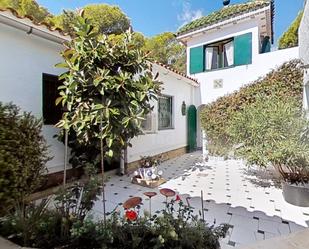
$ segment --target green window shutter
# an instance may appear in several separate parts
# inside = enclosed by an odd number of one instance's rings
[[[234,64],[235,66],[242,65],[252,64],[252,33],[247,33],[242,35],[234,37]]]
[[[199,73],[204,71],[204,65],[205,61],[204,54],[204,46],[200,46],[198,47],[190,48],[190,74],[192,74]]]

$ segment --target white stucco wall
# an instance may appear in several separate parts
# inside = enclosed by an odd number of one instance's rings
[[[299,28],[299,41],[300,53],[300,57],[305,64],[309,64],[309,3],[307,0],[305,5],[303,17]]]
[[[42,73],[58,75],[63,71],[53,66],[61,61],[60,52],[63,49],[61,45],[55,43],[33,35],[29,35],[24,32],[6,25],[0,23],[0,87],[0,101],[5,103],[12,102],[17,105],[23,110],[32,112],[38,118],[42,118]],[[59,131],[52,126],[46,124],[43,128],[43,134],[50,146],[50,153],[53,158],[47,165],[50,172],[61,170],[63,163],[63,145],[56,140],[53,136]]]
[[[300,25],[299,32],[299,43],[300,57],[305,66],[304,73],[304,94],[303,105],[304,109],[308,111],[309,109],[309,104],[308,106],[309,100],[309,2],[307,1],[306,0],[303,17]]]
[[[298,47],[289,49],[281,50],[263,54],[259,54],[260,47],[258,22],[253,19],[249,21],[233,25],[224,29],[213,31],[197,37],[195,37],[188,41],[187,53],[188,55],[187,59],[189,62],[189,51],[191,47],[193,47],[211,43],[251,32],[252,34],[252,64],[234,67],[226,69],[220,69],[208,72],[204,72],[191,75],[191,77],[197,78],[201,85],[201,99],[202,104],[207,104],[215,100],[219,97],[237,90],[241,87],[267,74],[270,70],[274,69],[289,60],[299,58],[299,51]],[[223,84],[223,88],[214,88],[214,80],[222,80]],[[189,76],[189,65],[187,71]]]
[[[199,93],[199,89],[187,83],[179,77],[175,77],[171,72],[154,67],[154,71],[159,70],[159,79],[163,84],[162,94],[166,95],[173,96],[173,120],[174,128],[166,130],[158,130],[158,109],[156,101],[154,104],[153,116],[155,117],[155,131],[156,132],[138,136],[131,141],[133,146],[128,149],[128,163],[139,160],[141,156],[150,156],[177,149],[187,146],[187,116],[182,116],[181,109],[182,103],[184,100],[187,106],[194,104],[197,108],[200,103]]]

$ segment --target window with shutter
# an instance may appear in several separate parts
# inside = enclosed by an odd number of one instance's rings
[[[204,66],[205,61],[204,46],[198,46],[200,47],[196,47],[190,48],[190,74],[194,74],[198,73],[203,72],[205,67]]]
[[[42,77],[43,89],[43,121],[45,125],[55,125],[61,119],[62,115],[62,110],[61,105],[56,106],[55,102],[59,95],[58,91],[58,87],[61,83],[56,75],[52,75],[43,73]]]
[[[247,33],[242,35],[234,37],[234,64],[235,66],[242,65],[252,64],[252,33]]]

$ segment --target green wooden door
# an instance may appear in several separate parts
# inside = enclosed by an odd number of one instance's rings
[[[195,106],[193,105],[191,105],[188,109],[188,113],[187,117],[188,123],[188,152],[190,152],[195,151],[197,146],[196,142],[197,130],[197,110]]]

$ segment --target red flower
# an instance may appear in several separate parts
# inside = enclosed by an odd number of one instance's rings
[[[127,210],[125,213],[126,218],[131,221],[135,221],[137,218],[137,213],[135,211],[131,210]]]
[[[181,201],[181,199],[179,195],[176,195],[176,197],[175,201]]]

